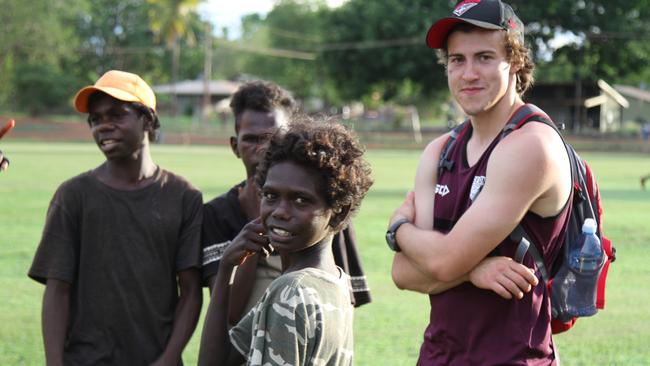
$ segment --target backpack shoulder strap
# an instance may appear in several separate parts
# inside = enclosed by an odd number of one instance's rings
[[[536,265],[544,282],[548,283],[550,279],[550,275],[538,247],[528,234],[523,227],[519,224],[513,231],[510,236],[511,240],[518,243],[514,260],[520,263],[522,262],[526,252],[530,254]],[[510,119],[502,131],[500,138],[502,139],[515,130],[519,129],[525,124],[532,121],[544,123],[554,129],[562,139],[563,143],[567,146],[562,137],[558,128],[549,116],[542,110],[538,107],[532,104],[525,104],[516,111]],[[573,161],[567,147],[567,151],[569,154],[573,180],[573,173],[575,170]]]
[[[503,127],[501,138],[503,138],[513,131],[518,129],[526,123],[532,121],[541,122],[551,127],[559,133],[559,129],[548,115],[538,107],[533,104],[528,103],[517,109],[504,128]]]
[[[454,162],[448,159],[453,147],[458,139],[463,135],[468,127],[469,123],[469,118],[462,123],[451,130],[450,134],[443,147],[439,158],[438,167],[438,177],[446,170],[451,171],[454,166]]]
[[[560,133],[557,127],[546,113],[538,107],[532,104],[526,104],[517,109],[502,131],[500,137],[501,140],[511,132],[519,128],[528,121],[536,121],[544,123],[550,126]],[[449,156],[455,143],[466,131],[470,123],[469,118],[462,123],[454,128],[451,132],[449,137],[442,148],[438,165],[438,177],[446,170],[451,171],[454,167],[454,163],[448,159]]]

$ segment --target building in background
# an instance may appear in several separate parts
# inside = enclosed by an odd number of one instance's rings
[[[166,84],[153,86],[154,92],[160,96],[168,95],[170,96],[176,93],[178,100],[178,108],[179,114],[188,115],[199,117],[203,114],[211,114],[213,110],[203,111],[203,98],[206,91],[204,81],[200,79],[197,80],[186,80],[178,82],[175,84]],[[210,95],[210,105],[212,109],[219,105],[223,105],[223,100],[229,98],[239,87],[241,83],[227,80],[213,80],[208,83],[208,92]],[[170,107],[169,103],[163,102],[161,106],[163,110],[168,110]]]
[[[568,131],[595,131],[603,133],[620,131],[625,120],[623,111],[629,107],[629,102],[622,94],[603,80],[599,80],[595,84],[584,81],[578,86],[574,83],[536,83],[524,96],[525,101],[536,105],[543,109],[558,124],[563,123]]]

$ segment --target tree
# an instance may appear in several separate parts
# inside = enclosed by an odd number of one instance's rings
[[[359,0],[352,0],[330,13],[326,21],[325,44],[322,49],[322,58],[327,70],[327,78],[333,81],[345,98],[357,98],[381,90],[385,101],[395,99],[404,83],[413,82],[426,98],[438,91],[446,93],[444,74],[435,64],[436,57],[424,44],[424,37],[433,20],[449,15],[456,1],[411,1],[406,4],[397,0],[370,2]],[[646,25],[650,16],[650,0],[617,1],[613,0],[554,0],[544,1],[510,0],[513,7],[525,24],[528,44],[533,50],[538,66],[537,78],[541,80],[564,81],[605,79],[609,82],[626,82],[650,84],[650,28]],[[557,41],[574,34],[580,41],[554,47]]]
[[[80,56],[77,62],[69,67],[70,72],[78,74],[85,84],[93,82],[106,71],[113,69],[125,70],[139,74],[147,80],[156,80],[162,78],[161,61],[162,48],[155,46],[153,34],[149,27],[149,4],[144,0],[122,0],[118,2],[111,0],[94,0],[89,2],[87,8],[72,22],[71,26],[78,35],[80,42],[77,52]]]
[[[85,1],[81,0],[72,0],[68,2],[57,0],[33,0],[27,6],[25,2],[20,0],[0,0],[0,23],[3,27],[0,37],[0,82],[3,86],[0,90],[0,104],[5,107],[14,108],[16,102],[26,102],[32,112],[36,111],[35,107],[43,101],[42,95],[30,97],[30,93],[36,90],[29,81],[34,76],[32,72],[30,77],[21,74],[20,68],[27,65],[39,65],[48,72],[44,79],[63,73],[63,68],[76,58],[75,48],[79,45],[79,39],[73,28],[68,25],[80,9],[84,9]],[[54,83],[49,90],[51,94],[47,96],[50,102],[64,104],[66,99],[61,97],[61,89],[69,87],[69,83]],[[19,106],[26,107],[23,103]],[[18,96],[21,100],[17,101]]]
[[[171,72],[172,90],[172,115],[176,115],[177,111],[177,98],[175,85],[178,80],[178,71],[181,48],[181,39],[184,38],[193,44],[194,36],[192,31],[191,23],[197,20],[194,12],[201,0],[146,0],[155,7],[150,10],[150,26],[159,41],[163,39],[168,49],[172,49],[172,68]]]
[[[56,66],[47,63],[28,62],[16,64],[13,83],[17,92],[15,96],[16,105],[22,110],[27,112],[31,115],[38,115],[45,112],[60,111],[65,110],[66,102],[70,97],[71,90],[67,86],[75,81],[71,76],[61,72]]]
[[[447,1],[414,0],[407,3],[397,0],[373,1],[351,0],[342,6],[330,12],[326,20],[324,36],[326,44],[320,49],[328,78],[333,81],[345,99],[358,99],[381,88],[382,100],[391,100],[397,97],[407,84],[417,84],[424,98],[444,89],[446,83],[444,73],[436,64],[435,52],[425,46],[425,36],[432,19],[448,15],[452,5]]]
[[[566,44],[554,50],[552,70],[564,63],[564,71],[573,77],[594,81],[602,78],[612,82],[633,79],[650,83],[649,72],[644,72],[650,64],[650,29],[647,24],[650,14],[650,0],[584,0],[578,1],[560,0],[539,2],[520,0],[513,0],[511,3],[526,25],[528,37],[540,57],[538,44],[547,45],[558,33],[578,35],[579,42]],[[553,76],[540,72],[537,77],[542,80]],[[546,65],[542,64],[542,69],[546,69]]]
[[[271,11],[263,18],[255,13],[242,18],[243,31],[241,40],[238,44],[242,50],[249,53],[243,71],[261,78],[270,79],[289,89],[299,98],[303,98],[311,96],[320,96],[319,66],[314,51],[322,41],[322,15],[328,9],[324,1],[288,0],[283,0],[277,2]]]

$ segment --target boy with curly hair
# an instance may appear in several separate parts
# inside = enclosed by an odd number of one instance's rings
[[[369,167],[357,140],[339,124],[318,123],[304,119],[293,123],[287,132],[278,131],[272,138],[256,175],[256,181],[262,193],[259,218],[247,224],[237,237],[249,238],[245,241],[234,241],[224,252],[219,269],[214,295],[205,320],[198,364],[238,365],[245,361],[250,365],[305,365],[310,364],[351,365],[353,355],[352,308],[347,276],[335,263],[331,248],[333,235],[342,229],[359,207],[362,200],[372,183]],[[273,281],[255,307],[228,334],[227,317],[229,279],[233,268],[246,261],[251,252],[265,254],[274,249],[280,252],[283,274]]]
[[[245,225],[259,216],[260,197],[258,188],[254,181],[255,172],[267,142],[276,129],[285,127],[295,108],[295,101],[287,91],[272,82],[258,80],[249,82],[241,86],[232,97],[230,106],[235,117],[235,135],[230,138],[231,149],[244,165],[247,179],[233,187],[227,192],[205,203],[202,235],[203,257],[203,279],[212,291],[217,276],[220,260],[227,246],[234,242],[235,238]],[[233,284],[230,288],[229,324],[234,325],[255,305],[271,282],[281,274],[280,258],[276,253],[267,257],[255,255],[238,268],[233,276]],[[336,263],[350,276],[354,305],[359,306],[370,302],[370,295],[357,250],[356,238],[351,224],[333,237],[332,248]]]

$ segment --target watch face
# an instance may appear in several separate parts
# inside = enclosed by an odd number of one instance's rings
[[[386,241],[388,245],[391,250],[396,251],[395,233],[391,231],[390,231],[386,233]]]
[[[386,240],[389,247],[391,249],[396,252],[400,252],[401,250],[396,240],[396,232],[399,227],[403,224],[409,222],[407,219],[402,218],[391,225],[390,225],[386,234]]]

